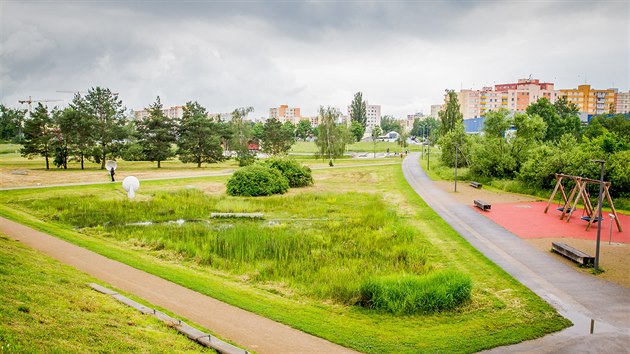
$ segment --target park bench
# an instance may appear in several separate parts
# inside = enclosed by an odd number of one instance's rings
[[[478,189],[482,187],[482,184],[478,182],[472,181],[470,182],[470,186],[471,186]]]
[[[552,251],[553,251],[567,258],[571,259],[576,262],[584,265],[589,264],[594,264],[594,257],[591,256],[575,248],[564,243],[552,242]]]
[[[487,211],[491,209],[491,204],[488,203],[481,200],[474,200],[474,205],[479,208],[483,210],[483,211]]]

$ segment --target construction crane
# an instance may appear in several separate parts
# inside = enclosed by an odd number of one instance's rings
[[[21,104],[28,104],[28,109],[29,117],[30,119],[30,113],[32,110],[32,103],[51,102],[59,102],[64,100],[55,100],[49,99],[37,100],[33,100],[31,96],[29,96],[28,100],[19,100],[17,101]]]
[[[85,94],[88,92],[84,91],[79,91],[61,90],[57,90],[56,92],[60,93],[64,93],[81,94]],[[118,93],[112,93],[112,95],[117,96],[120,94]]]

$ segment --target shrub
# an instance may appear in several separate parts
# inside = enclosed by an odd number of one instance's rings
[[[455,271],[442,271],[423,276],[408,275],[402,276],[392,276],[368,279],[360,286],[360,304],[365,307],[390,312],[397,315],[406,314],[429,313],[452,309],[470,299],[472,288],[472,281],[469,276]]]
[[[227,182],[227,194],[233,196],[265,196],[275,194],[283,194],[288,190],[289,186],[288,180],[278,170],[258,164],[255,164],[238,169]]]
[[[290,187],[302,187],[314,184],[311,171],[309,167],[302,165],[293,159],[289,158],[271,158],[264,161],[262,164],[269,167],[277,170],[281,172],[283,176],[287,178]]]

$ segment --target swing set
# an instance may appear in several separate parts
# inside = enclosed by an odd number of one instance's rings
[[[601,181],[582,177],[556,173],[555,176],[557,182],[552,194],[544,211],[546,214],[557,193],[560,190],[562,199],[558,204],[557,210],[562,212],[559,220],[563,220],[566,215],[568,223],[579,202],[581,200],[584,207],[581,219],[589,222],[586,228],[587,232],[594,222],[601,222],[598,217],[597,212],[599,204],[594,209],[591,203],[588,185],[599,185]],[[603,189],[604,195],[609,204],[619,232],[622,232],[621,225],[611,197],[609,191],[611,182],[603,182]],[[573,181],[574,185],[567,196],[567,189],[563,184],[563,180],[569,181]],[[598,198],[599,202],[603,202],[603,198]]]

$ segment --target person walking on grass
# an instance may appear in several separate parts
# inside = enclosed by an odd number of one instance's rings
[[[113,166],[110,170],[111,181],[114,182],[115,182],[114,174],[115,176],[115,174]]]

